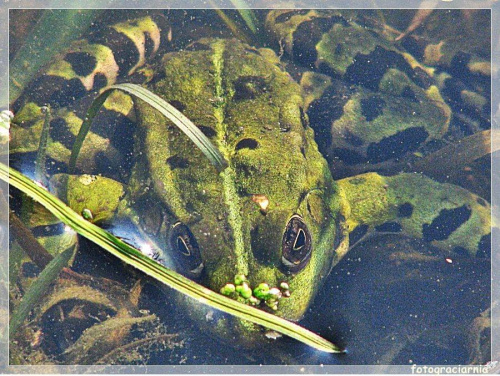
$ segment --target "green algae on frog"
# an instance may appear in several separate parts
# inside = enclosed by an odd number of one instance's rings
[[[437,183],[419,174],[402,174],[390,177],[370,173],[334,182],[327,162],[319,150],[310,126],[300,86],[282,69],[274,52],[267,49],[255,49],[235,40],[203,39],[181,51],[166,54],[149,88],[178,108],[196,124],[224,156],[230,166],[219,174],[185,136],[146,104],[139,101],[135,104],[138,126],[134,138],[134,163],[124,196],[119,205],[118,215],[132,214],[134,219],[163,249],[158,259],[172,257],[180,272],[211,288],[295,321],[303,316],[330,270],[348,251],[350,233],[358,229],[389,229],[421,238],[449,252],[454,251],[484,257],[488,255],[490,229],[489,206],[484,200],[458,187]],[[186,312],[205,328],[227,341],[244,346],[254,346],[265,339],[261,328],[243,321],[214,314],[211,310],[180,295],[186,307]],[[68,201],[75,194],[81,210],[90,209],[93,217],[109,219],[109,210],[84,199],[85,190],[66,190]],[[447,126],[447,115],[437,107],[441,126]],[[121,186],[112,190],[104,185],[103,192],[122,194]],[[55,176],[53,183],[64,178]]]
[[[213,141],[229,163],[229,167],[219,174],[177,129],[166,125],[163,117],[144,103],[136,104],[140,127],[136,141],[136,154],[141,155],[133,169],[128,200],[138,213],[144,201],[152,203],[145,214],[157,211],[156,217],[164,219],[156,233],[164,243],[166,252],[175,260],[181,272],[217,291],[224,289],[225,293],[249,304],[257,304],[291,320],[300,320],[330,270],[348,251],[348,233],[361,226],[381,229],[385,226],[421,238],[449,251],[453,250],[486,257],[490,230],[489,206],[484,200],[460,188],[435,182],[419,174],[401,174],[389,178],[371,173],[334,182],[326,161],[319,152],[305,115],[299,86],[278,65],[274,54],[268,50],[256,50],[234,40],[207,39],[198,41],[185,51],[167,54],[163,60],[159,79],[151,85],[150,89],[178,107]],[[208,328],[227,340],[243,345],[255,345],[260,328],[250,323],[207,314],[206,308],[181,297],[189,307],[187,313],[203,324],[210,317]],[[260,294],[262,283],[276,290],[276,300]],[[267,198],[265,210],[254,200],[256,195]],[[288,298],[278,288],[284,281],[288,286]],[[234,293],[230,286],[234,281],[236,286]]]

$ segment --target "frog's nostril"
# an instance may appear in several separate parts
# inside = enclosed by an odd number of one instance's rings
[[[212,128],[208,126],[203,126],[201,125],[197,127],[201,130],[203,134],[209,138],[213,138],[217,134],[215,130]]]
[[[250,138],[246,138],[239,141],[235,148],[235,152],[236,151],[243,149],[249,149],[253,150],[257,148],[259,145],[258,141],[254,139]]]
[[[169,157],[166,161],[172,170],[177,169],[177,168],[184,169],[189,167],[189,163],[188,159],[181,157],[180,156],[176,154],[176,155]]]

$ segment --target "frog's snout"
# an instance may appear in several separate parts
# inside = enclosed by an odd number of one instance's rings
[[[220,293],[224,295],[253,306],[268,307],[274,311],[278,310],[279,303],[282,298],[287,298],[291,295],[288,283],[284,282],[279,283],[279,286],[271,286],[265,282],[260,283],[253,287],[250,284],[246,276],[241,274],[239,274],[234,277],[234,283],[230,282],[221,287]]]

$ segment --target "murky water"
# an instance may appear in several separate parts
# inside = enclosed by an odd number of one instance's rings
[[[270,339],[256,348],[242,348],[241,343],[226,339],[218,343],[192,320],[173,292],[157,286],[149,279],[114,259],[54,221],[40,208],[13,191],[12,209],[51,255],[56,255],[77,240],[78,250],[70,268],[61,273],[11,340],[11,364],[329,364],[481,364],[488,360],[490,343],[488,310],[490,305],[490,255],[484,251],[481,257],[445,252],[420,240],[398,235],[379,235],[360,242],[332,269],[299,324],[346,349],[346,354],[325,354],[286,338]],[[435,63],[436,71],[455,85],[442,89],[446,104],[451,108],[449,127],[442,138],[415,145],[418,134],[398,132],[387,144],[382,141],[372,142],[380,149],[361,158],[350,149],[350,153],[332,151],[326,143],[332,135],[312,120],[320,150],[328,160],[334,179],[370,171],[394,175],[418,166],[431,172],[436,180],[460,185],[485,199],[491,197],[489,154],[465,163],[456,171],[449,171],[446,161],[437,159],[435,172],[418,161],[465,137],[485,131],[490,127],[489,111],[483,111],[489,102],[489,78],[482,76],[479,67],[489,63],[490,46],[477,24],[489,32],[487,11],[451,11],[435,11],[414,34],[420,38],[395,44],[395,48],[426,56],[420,43],[433,46],[467,44],[473,47],[461,54],[460,48],[450,61],[440,60]],[[86,35],[89,41],[100,42],[98,30],[124,20],[151,16],[161,27],[161,37],[151,32],[143,41],[147,58],[157,46],[158,50],[145,67],[119,80],[125,82],[155,81],[151,74],[163,54],[207,48],[193,43],[201,38],[236,38],[254,47],[274,49],[274,56],[297,82],[304,81],[308,70],[314,69],[340,87],[327,107],[336,107],[358,88],[365,77],[341,77],[315,60],[310,45],[318,42],[332,25],[316,21],[302,24],[310,33],[311,40],[299,40],[305,51],[287,51],[285,39],[276,38],[265,23],[269,11],[259,10],[251,13],[253,21],[243,18],[251,16],[233,11],[178,11],[110,11],[102,13]],[[68,150],[77,136],[65,107],[81,117],[95,95],[82,93],[81,83],[59,77],[52,82],[40,80],[30,86],[13,105],[16,112],[28,114],[25,106],[32,98],[50,103],[53,115],[46,166],[47,177],[67,172]],[[113,108],[95,120],[92,130],[97,135],[89,142],[106,147],[78,166],[79,173],[98,174],[128,185],[136,159],[145,158],[135,140],[142,131],[128,116],[111,114]],[[164,212],[150,199],[139,202],[147,214],[138,220],[142,228],[138,230],[131,220],[109,221],[103,225],[116,235],[141,249],[150,240],[162,242]],[[10,257],[10,300],[11,314],[43,268],[12,234]],[[37,121],[31,119],[12,130],[11,166],[34,178],[39,131],[29,132],[44,123],[41,116]],[[354,20],[371,35],[372,22],[386,32],[403,31],[415,16],[415,11],[364,12],[361,16],[351,10],[332,17],[344,17],[340,24]],[[34,11],[11,11],[11,60],[26,41],[32,29],[21,25],[34,25],[42,14]],[[82,77],[93,71],[83,63],[95,63],[85,46],[65,59]],[[364,118],[378,117],[389,97],[369,102],[380,90],[363,89],[367,105],[362,110]],[[320,108],[317,113],[308,112],[309,119],[331,121],[333,115],[325,115],[324,102],[309,97],[310,108]],[[266,75],[263,80],[246,81],[243,92],[250,97],[270,78]],[[134,47],[115,31],[109,45]],[[138,57],[117,48],[121,53],[115,59],[130,68],[135,64],[122,62]],[[94,85],[109,78],[109,64],[93,77]],[[166,163],[182,169],[187,162],[181,158],[169,159]],[[382,161],[385,150],[398,144],[389,154],[399,153],[396,159]],[[466,70],[465,54],[476,63],[474,72]],[[246,139],[240,149],[258,149],[256,145]],[[254,54],[268,57],[269,50],[259,51],[248,48]],[[166,253],[160,257],[165,264],[175,266]],[[456,38],[457,25],[465,25],[460,38]],[[403,91],[407,98],[419,101],[416,94]],[[408,111],[405,102],[397,102],[402,112]],[[216,104],[227,99],[206,98]],[[319,89],[306,85],[310,95]],[[358,139],[352,136],[349,144],[356,146]],[[54,83],[56,90],[40,87]],[[292,16],[284,14],[281,21],[286,22]],[[211,312],[206,315],[206,321],[214,320]],[[451,157],[457,159],[460,151],[455,150]],[[189,253],[193,250],[180,238]],[[448,176],[436,177],[436,170]],[[254,34],[252,21],[258,29]]]

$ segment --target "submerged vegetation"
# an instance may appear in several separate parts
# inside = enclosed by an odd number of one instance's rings
[[[124,206],[125,184],[100,175],[53,175],[54,166],[59,166],[47,149],[52,140],[51,120],[65,111],[46,106],[45,111],[39,139],[32,134],[26,138],[36,152],[34,172],[10,170],[0,164],[0,180],[6,181],[10,173],[10,184],[23,192],[11,191],[14,197],[10,217],[12,244],[10,256],[10,364],[202,364],[206,362],[299,364],[304,363],[365,363],[396,364],[410,358],[421,363],[427,361],[426,343],[432,343],[451,359],[463,359],[475,364],[484,363],[489,349],[488,261],[456,256],[425,246],[422,242],[385,237],[366,244],[370,256],[356,249],[332,271],[324,289],[299,325],[250,306],[247,302],[253,299],[270,311],[277,308],[282,295],[290,294],[287,283],[250,285],[243,280],[233,283],[231,275],[218,294],[167,268],[158,249],[142,249],[129,230],[113,235],[112,213]],[[491,131],[482,129],[477,120],[453,129],[453,122],[446,141],[435,140],[389,166],[387,171],[422,172],[438,181],[457,184],[483,197],[490,197],[489,173],[482,170],[489,160]],[[215,145],[214,131],[206,124],[198,127],[182,114],[183,103],[168,103],[139,85],[123,82],[104,88],[85,104],[85,116],[68,154],[68,173],[80,173],[88,158],[84,145],[93,143],[92,121],[108,109],[104,104],[117,91],[125,92],[148,103],[166,117],[192,141],[191,153],[201,152],[220,174],[231,163]],[[158,282],[210,306],[265,327],[273,354],[219,349],[215,355],[210,341],[199,340],[199,345],[190,336],[197,331],[184,319],[189,316],[171,295],[162,296],[158,305]],[[17,53],[11,66],[12,100],[19,98],[40,67],[80,36],[91,23],[98,23],[101,11],[44,13]],[[250,44],[262,43],[265,48],[248,49],[249,53],[272,59],[288,69],[309,96],[306,102],[323,110],[319,98],[339,84],[322,73],[311,78],[282,56],[290,53],[284,39],[275,47],[278,57],[267,48],[274,43],[263,38],[265,12],[242,9],[204,13],[191,19],[201,36],[215,24],[222,28],[215,36],[235,37]],[[318,351],[312,354],[290,341],[275,341],[280,332],[322,351],[341,352],[343,347],[357,342],[356,358],[324,358]],[[236,88],[248,98],[269,90],[269,78],[246,77]],[[329,168],[337,178],[373,170],[370,164],[341,164]],[[61,39],[39,38],[54,16],[61,27],[75,26],[74,33],[61,33]],[[244,157],[261,147],[261,135],[241,140],[234,150]],[[149,227],[159,215],[154,203],[146,202],[150,207],[147,218],[134,219],[145,226],[140,235],[147,239],[150,235]],[[266,217],[269,201],[260,191],[250,193],[262,216]],[[416,14],[398,38],[403,40],[422,24],[424,15]],[[190,162],[175,156],[163,162],[182,170]],[[365,106],[361,110],[367,118],[381,114],[384,100],[379,100],[367,116]],[[109,258],[101,251],[92,259],[93,246],[75,233],[82,235],[115,257]],[[282,132],[288,132],[289,113],[282,111],[279,121]],[[214,107],[226,105],[222,96],[205,98]],[[301,249],[307,235],[301,229],[293,248]],[[167,37],[175,47],[177,30],[169,26]],[[147,66],[138,70],[139,76],[154,81]],[[454,296],[447,308],[434,308],[448,296]],[[124,159],[143,154],[132,149],[129,135],[129,148]],[[313,197],[306,209],[320,216]],[[345,134],[352,147],[359,141],[354,134]],[[47,187],[59,198],[33,183],[27,176]],[[188,254],[192,251],[186,238],[180,238]],[[412,300],[422,306],[423,312],[413,310]],[[203,50],[207,45],[195,43],[190,48]],[[405,95],[416,101],[415,93],[405,89]],[[241,0],[233,0],[234,6],[246,8]],[[432,325],[418,324],[423,315]],[[2,116],[2,130],[11,119]],[[345,328],[343,334],[333,334],[334,328]],[[455,338],[462,338],[457,356]],[[300,118],[305,128],[308,121],[302,112]],[[27,128],[15,130],[20,134],[32,132]],[[435,27],[431,16],[428,12],[429,28]],[[341,97],[352,89],[341,87]],[[364,103],[374,98],[360,94]],[[186,38],[187,31],[179,30],[180,38]],[[398,35],[390,26],[384,32]],[[70,186],[76,187],[71,198],[68,192]],[[208,322],[213,319],[210,312],[204,319]],[[260,159],[255,166],[266,168]],[[109,226],[109,232],[95,225]],[[99,184],[107,189],[92,190]],[[414,348],[422,358],[411,354]],[[35,49],[44,52],[27,54]],[[299,151],[306,157],[306,148]],[[130,184],[141,185],[133,179]],[[31,67],[24,72],[21,66]]]

